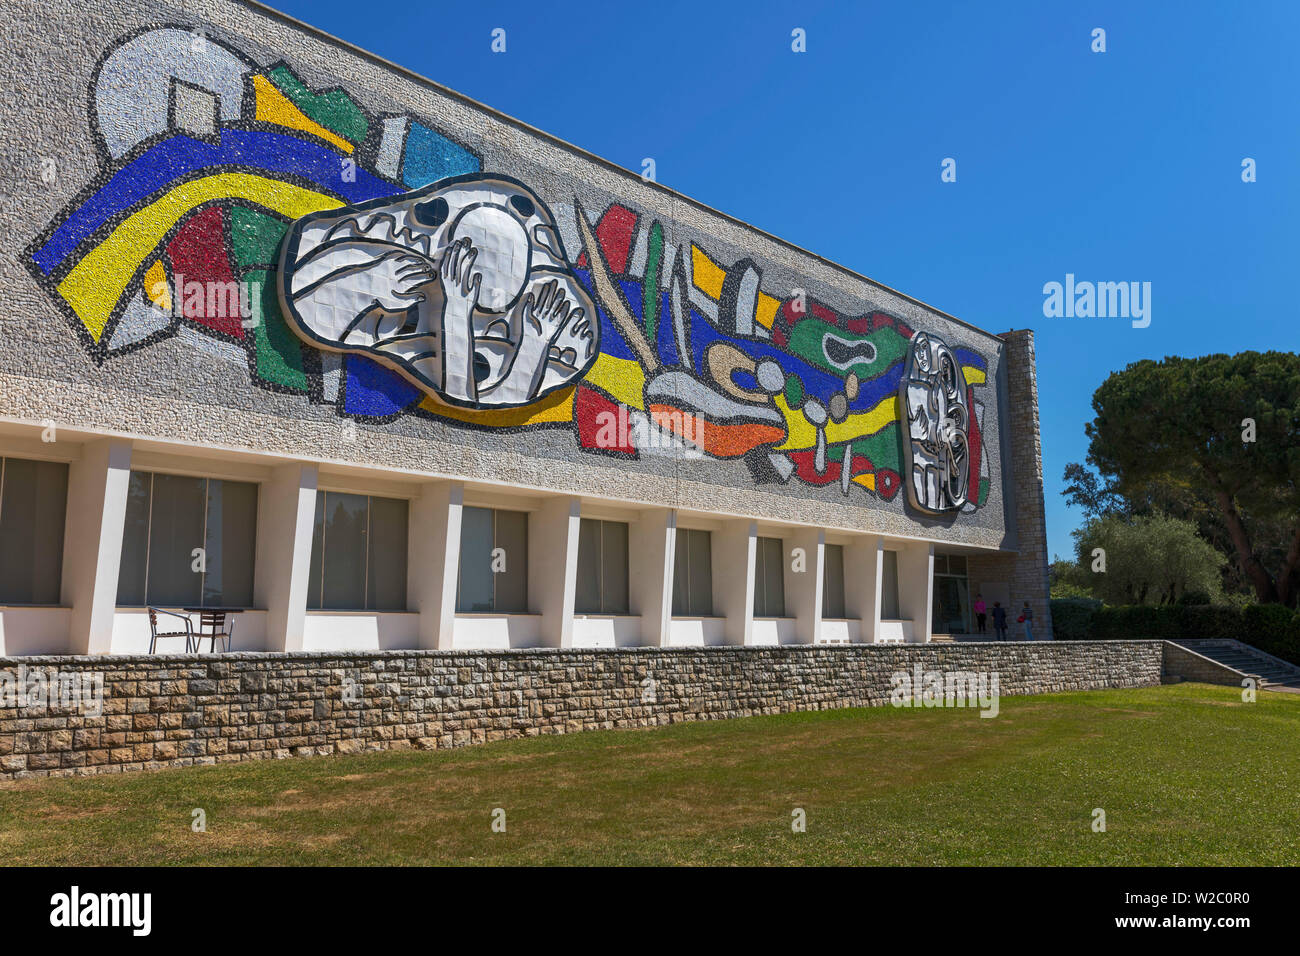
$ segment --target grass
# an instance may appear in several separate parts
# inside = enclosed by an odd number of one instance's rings
[[[0,785],[0,859],[18,865],[407,864],[856,864],[1295,865],[1300,862],[1300,695],[1266,693],[1249,705],[1231,688],[1183,684],[1158,688],[1003,698],[996,720],[963,709],[857,709],[527,739],[434,753],[393,752],[354,756],[273,761],[88,778],[23,781]],[[498,806],[506,811],[506,833],[492,833],[491,814]],[[207,833],[190,829],[193,808],[206,811]],[[806,810],[807,832],[792,833],[791,812]],[[1106,810],[1106,833],[1091,831],[1094,807]]]

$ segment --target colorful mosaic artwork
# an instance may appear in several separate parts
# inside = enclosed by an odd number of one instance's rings
[[[981,442],[988,363],[981,355],[921,334],[888,312],[844,315],[798,290],[765,288],[761,268],[750,260],[718,262],[703,239],[674,241],[675,229],[624,205],[586,210],[576,196],[539,196],[525,183],[481,169],[480,157],[450,134],[410,114],[373,114],[342,89],[311,89],[287,63],[259,66],[239,51],[185,27],[172,25],[127,36],[105,54],[91,83],[90,119],[102,158],[101,172],[24,252],[28,267],[56,302],[90,356],[99,364],[174,337],[247,366],[252,382],[369,421],[409,415],[492,431],[567,429],[582,452],[628,459],[681,454],[682,441],[707,458],[742,462],[757,483],[798,483],[893,501],[910,473],[908,501],[925,512],[972,511],[988,497],[990,470]]]
[[[472,408],[527,405],[576,380],[589,368],[597,355],[596,308],[569,266],[553,214],[525,184],[503,176],[472,175],[448,178],[390,201],[380,200],[307,216],[294,224],[285,243],[280,266],[280,301],[293,329],[310,344],[344,353],[365,355],[399,372],[440,401]]]

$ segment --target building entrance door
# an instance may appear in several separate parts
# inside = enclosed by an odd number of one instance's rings
[[[936,555],[933,588],[932,619],[932,632],[936,634],[966,634],[972,632],[971,604],[965,557],[956,555]]]

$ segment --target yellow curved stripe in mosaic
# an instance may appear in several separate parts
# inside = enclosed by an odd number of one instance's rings
[[[342,202],[330,196],[266,177],[245,173],[223,173],[180,184],[161,198],[127,218],[101,243],[89,251],[58,285],[58,291],[81,319],[94,339],[98,341],[112,312],[144,258],[151,255],[170,229],[186,214],[201,204],[220,199],[246,199],[291,219],[324,209],[337,208]]]
[[[840,443],[874,434],[898,419],[898,404],[896,396],[890,396],[879,403],[870,410],[849,415],[842,423],[828,422],[826,429],[826,441],[831,444]],[[800,450],[816,446],[817,429],[800,410],[792,410],[781,393],[773,397],[776,405],[786,419],[787,440],[774,448],[778,451]]]
[[[869,490],[875,491],[876,481],[875,473],[864,473],[852,477],[851,481],[861,485]]]
[[[963,366],[964,377],[968,385],[981,385],[985,383],[986,379],[986,374],[984,371],[972,366]]]
[[[426,396],[420,403],[419,407],[438,416],[488,427],[514,427],[552,423],[566,423],[572,421],[576,387],[572,387],[555,392],[538,403],[526,407],[474,410],[444,404]]]
[[[638,361],[616,357],[601,352],[586,377],[589,382],[620,402],[638,410],[645,410],[644,392],[645,380],[644,370]]]
[[[256,95],[255,118],[261,121],[271,122],[284,127],[300,130],[325,139],[346,153],[352,153],[355,146],[309,118],[269,81],[264,76],[258,75],[253,78]]]

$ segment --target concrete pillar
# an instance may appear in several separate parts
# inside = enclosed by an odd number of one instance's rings
[[[668,646],[671,630],[676,528],[676,510],[655,508],[642,511],[636,521],[629,523],[629,604],[631,613],[640,616],[641,625],[640,643],[647,646]]]
[[[315,465],[286,464],[275,469],[270,480],[262,484],[257,531],[254,597],[257,606],[267,608],[266,649],[272,651],[295,651],[303,649],[313,539],[318,473]]]
[[[796,642],[806,644],[814,643],[819,633],[823,610],[825,531],[818,528],[802,528],[786,536],[784,540],[784,578],[786,613],[796,619]],[[804,566],[802,571],[794,571],[794,554],[796,549],[802,549]]]
[[[912,622],[912,643],[926,643],[930,642],[932,626],[933,564],[933,545],[926,542],[911,542],[904,545],[898,552],[899,609],[901,618]]]
[[[757,539],[757,523],[749,519],[732,519],[724,522],[722,530],[713,534],[711,549],[714,615],[725,618],[724,639],[726,644],[741,645],[748,643],[752,631]]]
[[[425,485],[420,496],[412,501],[408,553],[408,606],[419,613],[418,644],[419,648],[450,650],[453,645],[457,593],[464,486],[462,482],[444,481]]]
[[[132,446],[128,440],[102,439],[85,443],[80,459],[70,462],[62,576],[63,600],[71,606],[69,647],[72,654],[105,654],[111,647],[130,474]]]
[[[581,507],[578,497],[564,496],[546,499],[540,509],[529,516],[529,610],[542,616],[542,646],[572,647]]]
[[[860,640],[865,643],[875,643],[879,635],[881,615],[882,560],[883,542],[878,536],[860,535],[844,548],[845,600],[847,617],[860,621]]]

